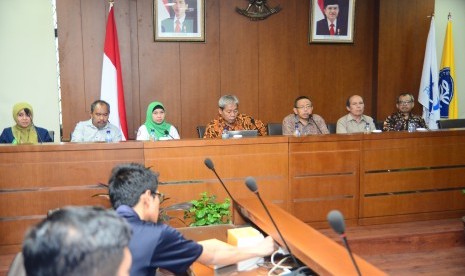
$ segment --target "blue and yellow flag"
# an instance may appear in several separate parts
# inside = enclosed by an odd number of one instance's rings
[[[457,90],[455,82],[455,73],[454,52],[452,30],[452,21],[449,15],[444,44],[439,76],[440,104],[440,117],[454,119],[458,118],[458,99]]]

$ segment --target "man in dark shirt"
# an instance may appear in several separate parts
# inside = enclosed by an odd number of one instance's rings
[[[236,263],[240,261],[255,257],[261,257],[269,255],[275,250],[275,244],[271,237],[267,237],[255,246],[238,248],[233,246],[221,246],[207,243],[202,244],[186,239],[175,229],[163,223],[158,223],[159,207],[164,197],[158,190],[158,176],[149,169],[139,164],[121,164],[114,168],[108,183],[111,204],[118,214],[126,219],[132,228],[133,234],[129,246],[133,259],[130,275],[136,276],[149,275],[153,276],[158,268],[167,270],[173,273],[184,273],[195,260],[207,265],[215,264],[220,265],[227,265]]]
[[[411,112],[414,106],[414,96],[409,93],[403,93],[398,96],[396,106],[398,111],[394,113],[387,117],[383,125],[383,131],[397,131],[408,130],[408,124],[414,122],[417,128],[427,128],[426,124],[423,118]]]
[[[316,27],[316,35],[347,35],[347,22],[345,22],[338,17],[340,10],[339,0],[324,0],[324,9],[323,11],[325,15],[324,19],[318,21]]]

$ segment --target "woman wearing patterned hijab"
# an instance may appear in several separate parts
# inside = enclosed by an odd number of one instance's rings
[[[137,140],[160,140],[181,139],[175,127],[165,121],[165,109],[162,103],[158,102],[153,102],[149,104],[146,113],[146,120],[144,124],[139,128],[137,135]]]
[[[13,111],[12,115],[16,123],[14,126],[4,129],[0,136],[0,143],[11,144],[34,144],[46,142],[52,142],[52,139],[49,134],[47,130],[43,128],[37,127],[33,124],[33,110],[31,105],[27,103],[23,102],[22,103],[18,103],[13,106]]]

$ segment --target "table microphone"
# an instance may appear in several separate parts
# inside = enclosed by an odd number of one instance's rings
[[[237,203],[236,202],[229,191],[220,177],[217,173],[214,167],[214,165],[211,159],[210,158],[206,158],[204,161],[204,163],[207,167],[209,169],[213,171],[217,178],[220,182],[227,193],[229,197],[230,197],[233,202],[233,203]],[[234,205],[238,206],[237,204]]]
[[[348,243],[345,233],[345,227],[344,218],[342,214],[342,213],[337,210],[333,210],[328,213],[327,218],[330,225],[334,231],[340,235],[352,261],[352,262],[355,267],[359,276],[361,273],[357,264],[354,258]]]
[[[293,254],[292,254],[290,249],[275,222],[268,209],[264,203],[258,191],[258,187],[254,178],[252,177],[247,177],[245,181],[245,183],[249,190],[253,192],[257,196],[272,222],[279,235],[279,236],[283,242],[292,259],[296,266],[299,266],[299,264]]]
[[[168,136],[172,139],[174,140],[174,137],[170,135],[168,130],[164,130],[164,134]]]

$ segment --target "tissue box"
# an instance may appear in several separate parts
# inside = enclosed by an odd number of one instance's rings
[[[228,229],[227,242],[232,245],[239,247],[252,247],[264,239],[264,236],[257,230],[251,227],[244,227],[242,228]],[[249,270],[257,267],[257,263],[263,262],[263,258],[258,257],[245,260],[237,263],[237,270],[240,271]]]

